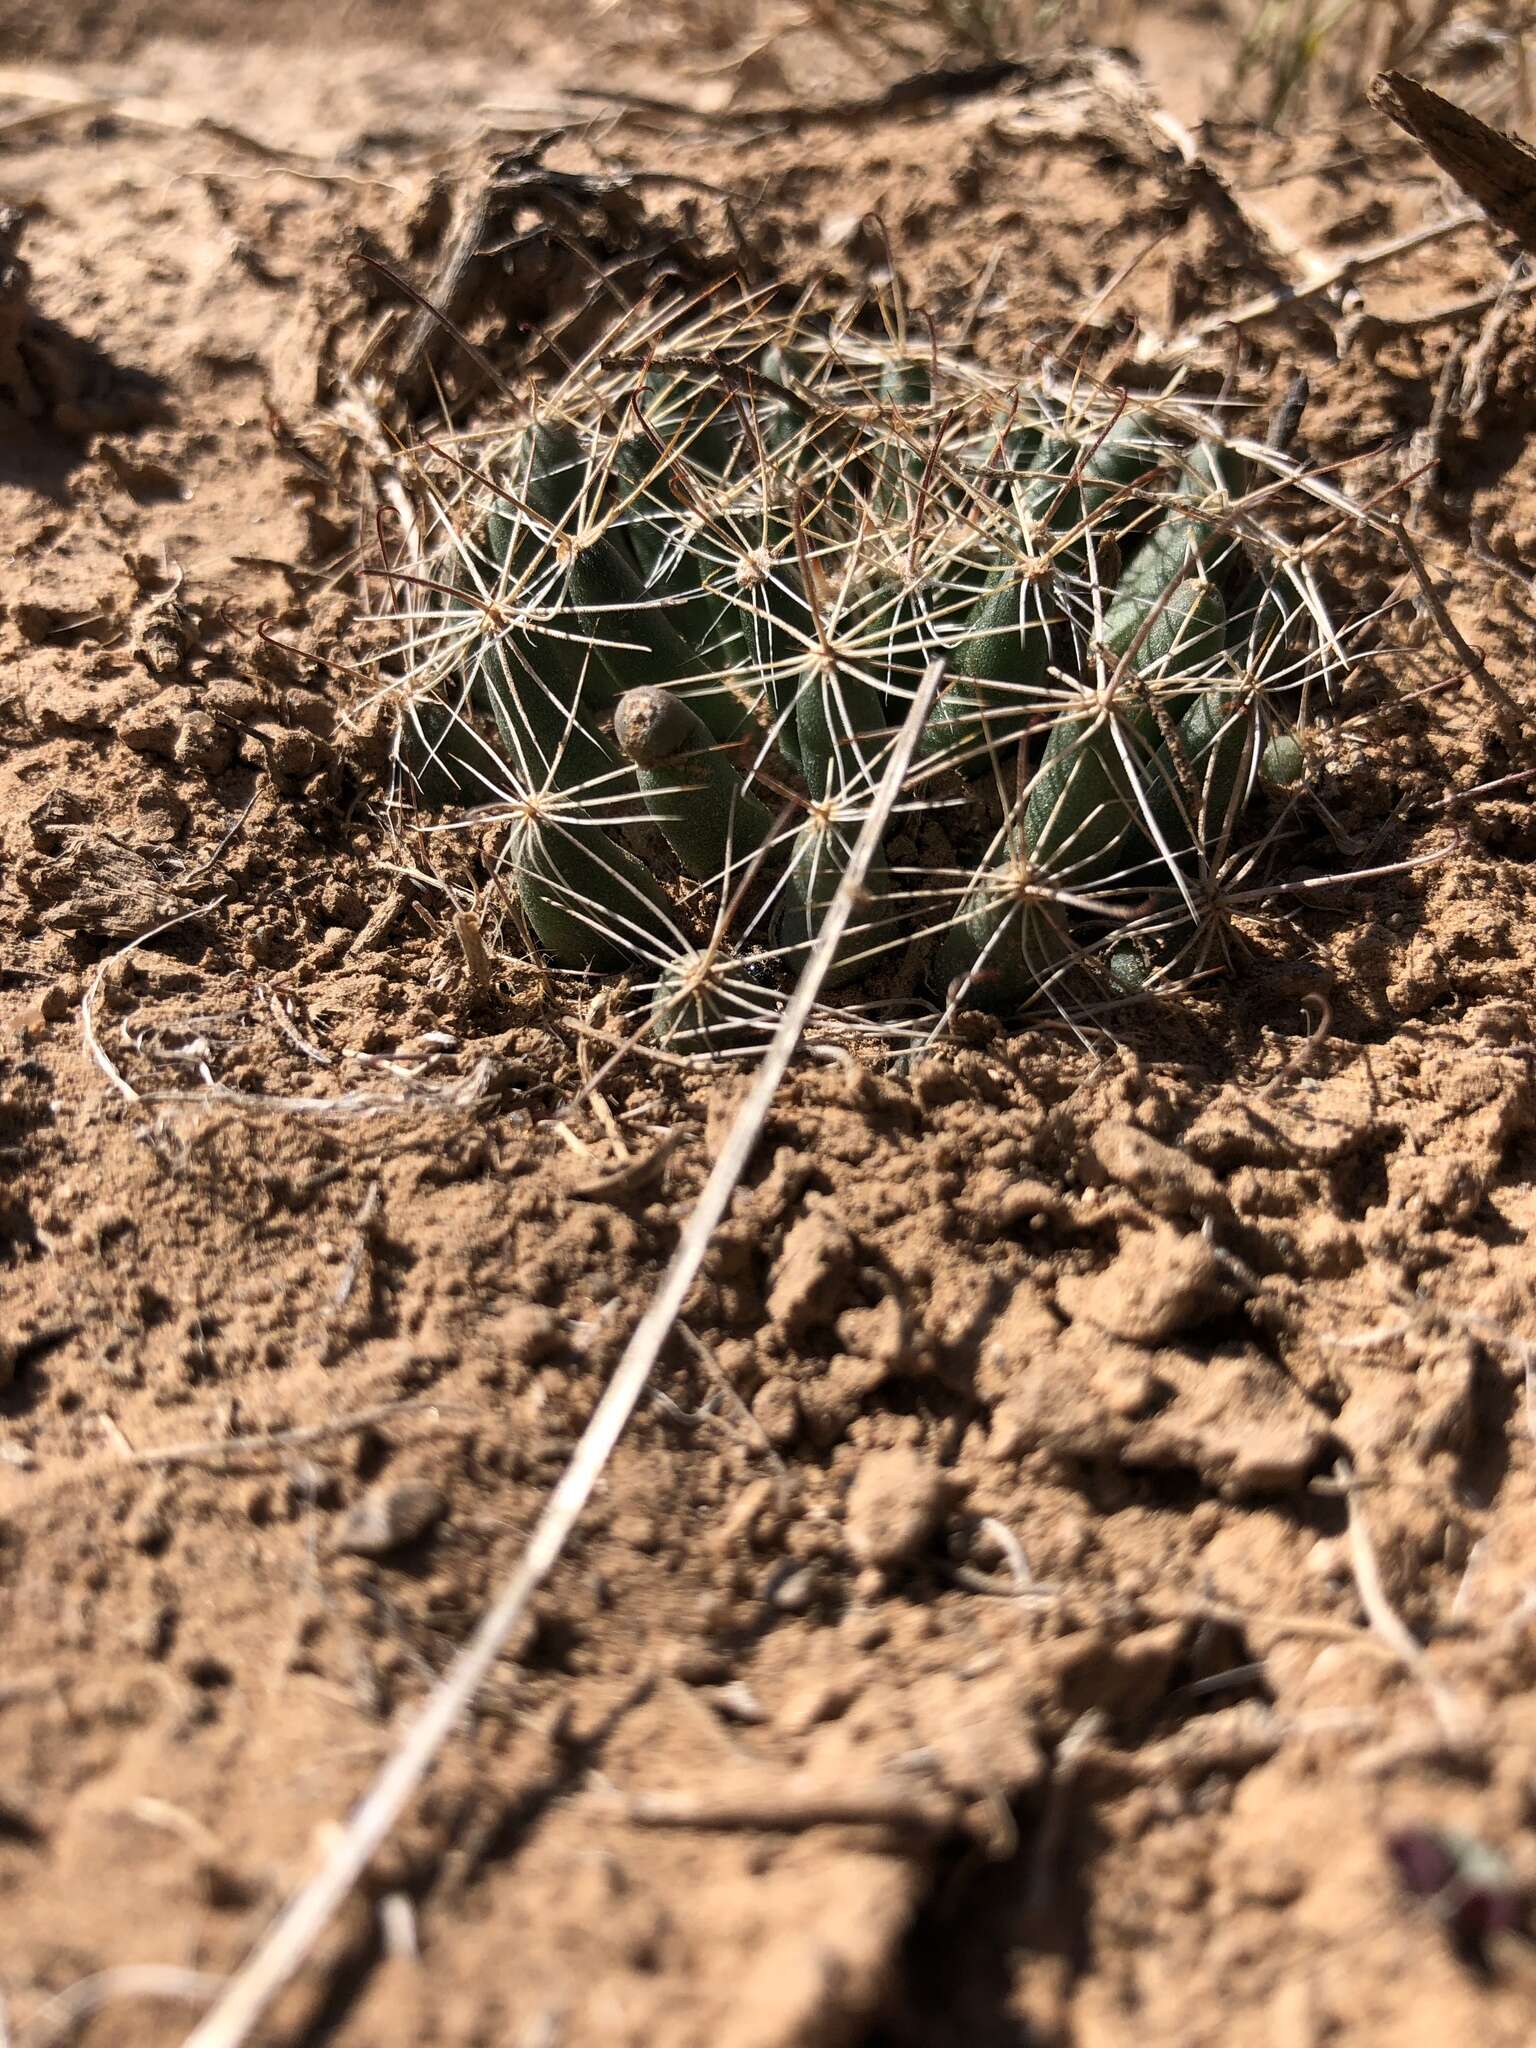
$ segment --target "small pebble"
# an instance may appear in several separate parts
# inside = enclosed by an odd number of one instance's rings
[[[722,1686],[709,1689],[704,1694],[723,1719],[744,1725],[760,1725],[768,1719],[767,1711],[745,1681],[737,1680]]]
[[[820,1574],[813,1564],[792,1569],[773,1580],[767,1594],[768,1603],[780,1612],[796,1614],[807,1612],[814,1600]]]
[[[334,1541],[335,1551],[364,1556],[382,1556],[413,1543],[435,1526],[447,1512],[448,1501],[440,1488],[430,1481],[408,1481],[395,1484],[384,1484],[371,1489],[348,1514]]]

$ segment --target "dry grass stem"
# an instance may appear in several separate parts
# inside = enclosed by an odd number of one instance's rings
[[[832,1789],[790,1781],[782,1782],[744,1799],[674,1791],[626,1797],[617,1809],[622,1818],[634,1825],[660,1829],[799,1833],[826,1826],[875,1827],[927,1834],[944,1833],[955,1825],[954,1808],[916,1796],[902,1787],[875,1782],[867,1787],[847,1786]]]
[[[527,1545],[523,1557],[339,1835],[320,1870],[291,1900],[192,2035],[185,2048],[242,2048],[280,1991],[297,1972],[428,1774],[461,1717],[467,1712],[540,1586],[557,1563],[649,1380],[757,1143],[771,1103],[787,1071],[845,930],[943,676],[942,663],[934,662],[916,694],[869,806],[846,870],[797,984],[739,1107],[657,1293],[635,1331]]]
[[[1340,1459],[1335,1472],[1346,1503],[1348,1539],[1351,1561],[1362,1608],[1371,1627],[1414,1679],[1422,1686],[1446,1738],[1458,1744],[1466,1734],[1466,1718],[1454,1695],[1437,1676],[1426,1651],[1392,1607],[1381,1577],[1378,1558],[1359,1496],[1359,1485],[1348,1462]]]
[[[421,1414],[436,1422],[444,1418],[436,1404],[418,1397],[384,1403],[336,1417],[322,1423],[269,1432],[260,1432],[145,1449],[131,1453],[126,1461],[139,1466],[164,1467],[187,1463],[223,1462],[236,1457],[255,1456],[307,1446],[362,1431],[405,1414]]]
[[[1246,326],[1308,303],[1352,282],[1372,268],[1469,227],[1484,224],[1481,212],[1468,210],[1352,251],[1320,269],[1307,282],[1264,294],[1189,325],[1167,340],[1149,333],[1137,347],[1138,361],[1189,354],[1226,329]]]

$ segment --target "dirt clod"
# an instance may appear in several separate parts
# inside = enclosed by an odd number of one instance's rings
[[[915,1562],[929,1544],[953,1496],[953,1483],[947,1475],[910,1450],[893,1449],[868,1454],[859,1464],[846,1504],[845,1537],[851,1554],[860,1564],[887,1570]]]
[[[1140,1345],[1154,1346],[1209,1319],[1227,1304],[1228,1294],[1222,1270],[1211,1247],[1200,1237],[1159,1229],[1129,1234],[1108,1266],[1093,1275],[1066,1275],[1057,1285],[1057,1303],[1072,1320],[1086,1322],[1110,1335]]]
[[[1102,1124],[1090,1139],[1090,1156],[1105,1177],[1129,1190],[1152,1213],[1170,1219],[1218,1217],[1228,1214],[1229,1204],[1221,1184],[1210,1169],[1134,1125],[1122,1122]]]
[[[228,728],[207,712],[194,712],[182,721],[176,732],[173,748],[173,758],[178,766],[192,768],[210,777],[219,775],[229,766],[234,754],[234,736]]]
[[[813,1325],[829,1321],[836,1311],[845,1283],[856,1265],[857,1253],[848,1231],[826,1210],[817,1208],[806,1211],[790,1228],[775,1266],[767,1301],[768,1316],[791,1338],[799,1336]]]

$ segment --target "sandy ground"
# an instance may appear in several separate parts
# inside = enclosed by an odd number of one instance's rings
[[[1512,252],[1474,223],[1364,268],[1356,297],[1244,320],[1185,355],[1200,385],[1271,401],[1305,367],[1308,452],[1407,511],[1440,594],[1483,665],[1468,673],[1386,545],[1342,537],[1337,574],[1401,650],[1340,707],[1315,871],[1436,862],[1299,901],[1223,987],[1095,1045],[981,1024],[906,1079],[847,1064],[792,1077],[644,1407],[566,1558],[431,1782],[256,2038],[272,2043],[761,2048],[1528,2043],[1536,2017],[1536,1958],[1499,1921],[1536,1876],[1531,1365],[1534,1093],[1530,753],[1536,319],[1523,299],[1426,327],[1417,316],[1497,288]],[[374,817],[370,734],[349,722],[353,521],[337,417],[368,367],[399,368],[400,299],[363,254],[427,282],[490,159],[526,172],[514,264],[479,280],[465,318],[515,370],[572,284],[536,161],[618,186],[578,197],[575,233],[638,281],[665,259],[862,286],[890,248],[910,297],[998,368],[1091,309],[1085,345],[1108,374],[1166,376],[1191,326],[1455,210],[1421,156],[1358,112],[1266,135],[1220,89],[1218,15],[1142,20],[1134,65],[1067,55],[881,102],[899,70],[805,38],[745,70],[629,9],[572,15],[564,40],[485,7],[205,5],[1,14],[0,177],[31,278],[0,279],[0,1002],[0,1642],[0,1981],[15,2043],[171,2044],[309,1871],[510,1568],[672,1246],[733,1102],[733,1084],[629,1063],[562,1129],[585,1043],[528,963],[479,988]],[[1401,1883],[1393,1837],[1449,1827],[1503,1859],[1493,1891],[1426,1904]],[[647,1825],[663,1794],[712,1827]],[[194,1977],[97,1980],[148,1963]]]

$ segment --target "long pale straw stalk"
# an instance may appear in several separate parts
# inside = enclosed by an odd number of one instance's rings
[[[519,1561],[473,1635],[422,1707],[312,1878],[292,1898],[186,2042],[185,2048],[241,2048],[280,1992],[292,1980],[427,1776],[564,1549],[642,1394],[742,1176],[837,950],[909,767],[918,734],[938,692],[944,665],[936,660],[928,668],[898,733],[839,885],[796,986],[720,1150],[662,1282],[633,1335]]]

